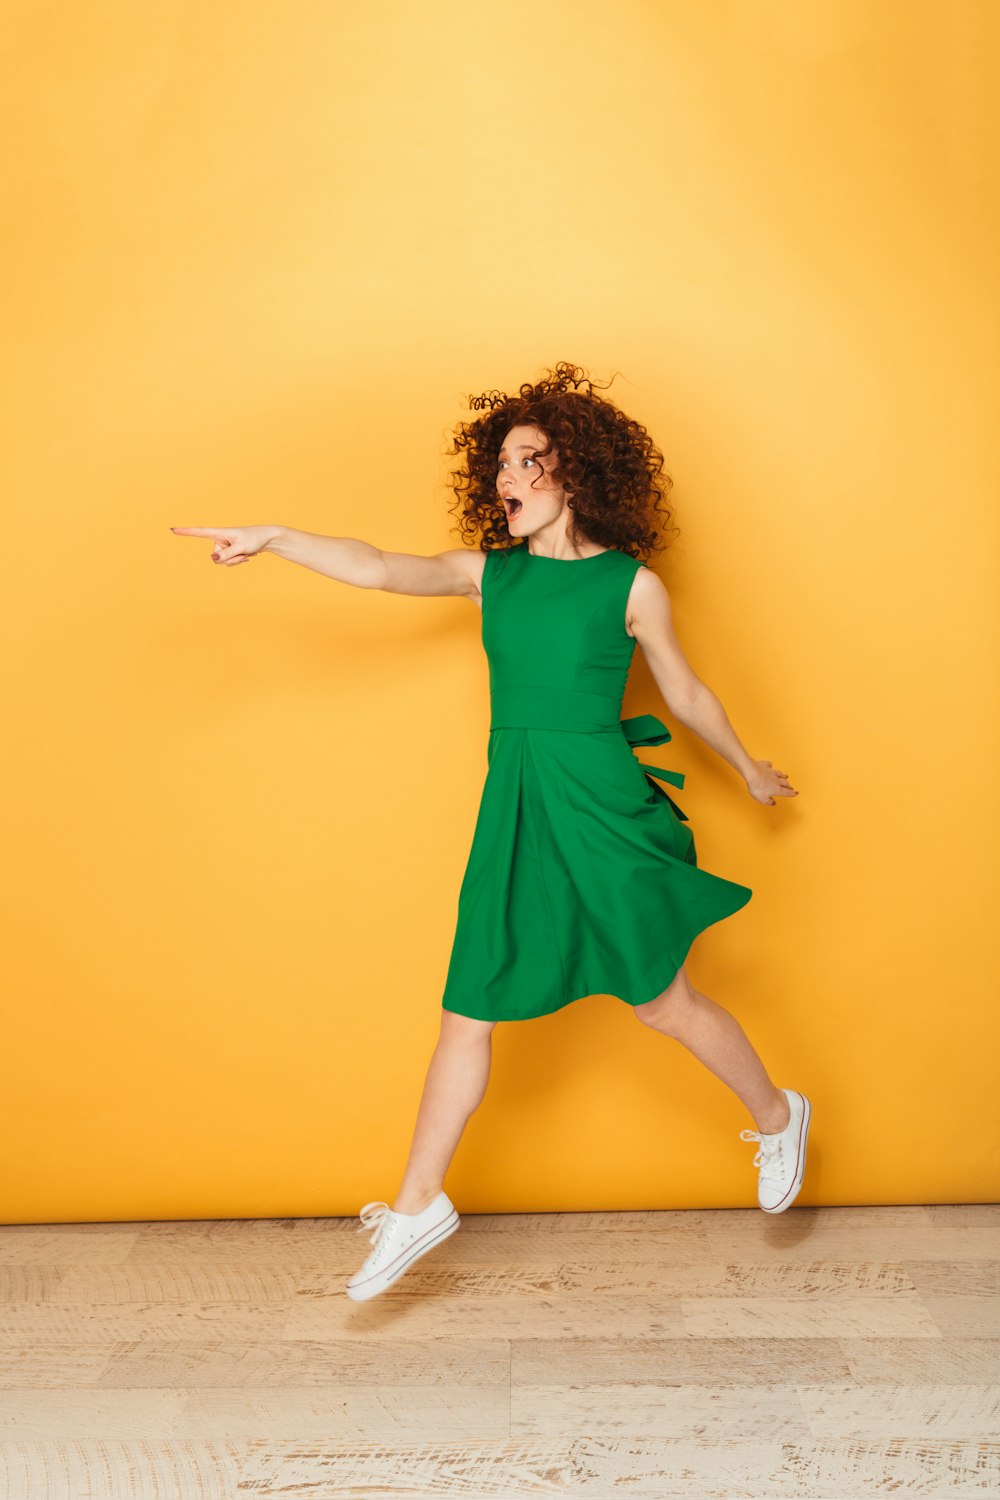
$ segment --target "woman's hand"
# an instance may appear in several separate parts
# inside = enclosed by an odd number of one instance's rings
[[[790,785],[787,775],[782,771],[775,769],[770,761],[760,760],[754,762],[756,769],[746,777],[747,786],[751,796],[762,803],[775,806],[776,796],[797,796],[799,792]]]
[[[229,565],[242,563],[259,554],[278,533],[279,527],[263,525],[259,526],[219,528],[192,528],[170,527],[174,534],[209,538],[215,543],[211,556],[213,561]]]

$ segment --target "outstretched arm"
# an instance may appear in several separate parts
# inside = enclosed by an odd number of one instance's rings
[[[628,603],[628,622],[648,663],[655,682],[672,715],[699,736],[743,776],[752,797],[765,804],[775,805],[776,796],[798,796],[785,773],[774,768],[770,761],[753,759],[740,741],[717,695],[695,674],[674,632],[671,604],[667,590],[655,573],[645,567],[638,569]]]
[[[468,548],[451,549],[428,556],[385,551],[365,541],[348,537],[327,536],[275,525],[211,528],[171,528],[174,534],[207,538],[213,540],[212,560],[231,567],[266,552],[300,564],[334,580],[360,587],[402,594],[430,596],[467,596],[478,601],[483,556]]]

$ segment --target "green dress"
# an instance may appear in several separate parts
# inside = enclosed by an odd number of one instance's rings
[[[672,738],[662,721],[649,713],[621,720],[620,711],[636,641],[625,629],[626,604],[639,561],[615,548],[577,560],[536,556],[522,542],[486,554],[482,584],[482,641],[488,659],[491,707],[486,777],[458,902],[457,922],[442,1003],[444,1009],[488,1021],[533,1019],[590,994],[611,995],[633,1006],[651,1000],[670,984],[699,931],[744,907],[752,889],[698,868],[693,835],[685,815],[657,781],[683,787],[683,774],[640,763],[632,747],[661,744]]]

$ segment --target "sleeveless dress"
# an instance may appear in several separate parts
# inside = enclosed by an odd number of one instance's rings
[[[482,583],[482,642],[488,659],[491,709],[486,776],[458,902],[457,921],[442,1003],[444,1009],[487,1021],[534,1019],[590,994],[607,994],[634,1006],[651,1000],[671,983],[698,932],[744,907],[752,889],[699,868],[688,818],[657,781],[683,787],[684,775],[639,762],[632,747],[665,744],[672,736],[660,719],[648,713],[621,720],[621,706],[636,641],[625,629],[626,604],[639,561],[615,548],[577,560],[532,555],[524,541],[486,553]]]

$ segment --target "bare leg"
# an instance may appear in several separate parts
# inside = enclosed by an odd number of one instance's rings
[[[653,1000],[634,1008],[637,1018],[654,1029],[679,1041],[732,1090],[746,1106],[761,1133],[768,1134],[782,1130],[789,1120],[790,1112],[787,1100],[771,1081],[761,1060],[736,1018],[710,998],[693,988],[682,965],[670,986]]]
[[[496,1023],[477,1020],[442,1009],[440,1035],[429,1065],[415,1126],[408,1162],[397,1197],[391,1206],[395,1212],[410,1214],[420,1212],[442,1189],[444,1177],[468,1120],[484,1096],[490,1072],[492,1031]]]

